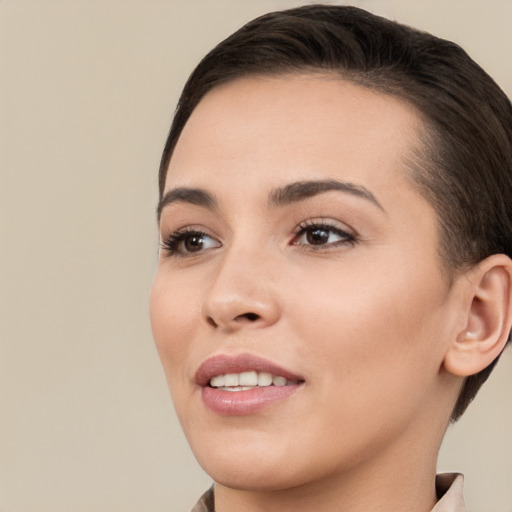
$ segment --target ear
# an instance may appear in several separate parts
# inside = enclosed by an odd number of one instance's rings
[[[461,278],[466,280],[463,285],[467,287],[465,295],[464,328],[455,334],[454,338],[450,343],[444,359],[444,366],[447,371],[455,375],[466,377],[477,373],[487,367],[501,352],[506,344],[512,324],[512,260],[504,254],[497,254],[489,257],[476,265]]]

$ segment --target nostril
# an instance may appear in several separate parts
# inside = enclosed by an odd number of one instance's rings
[[[217,327],[217,323],[209,316],[207,318],[208,325],[209,324],[214,327]]]
[[[249,312],[241,315],[239,315],[235,318],[240,320],[245,319],[250,320],[248,321],[253,322],[259,319],[261,317],[257,314]]]

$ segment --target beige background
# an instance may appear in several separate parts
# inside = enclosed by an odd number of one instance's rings
[[[0,510],[4,512],[179,512],[187,510],[209,481],[193,461],[173,414],[164,379],[152,343],[148,319],[147,299],[155,263],[157,239],[154,216],[159,158],[179,90],[195,63],[212,45],[258,13],[299,4],[291,0],[146,0],[5,0],[0,3]],[[512,512],[512,354],[510,350],[465,418],[450,431],[440,460],[440,469],[466,472],[467,498],[471,512]],[[353,3],[460,42],[512,96],[512,0],[362,1]]]

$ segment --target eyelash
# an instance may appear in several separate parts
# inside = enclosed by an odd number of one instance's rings
[[[181,246],[185,241],[194,237],[203,238],[208,238],[214,240],[211,236],[204,232],[193,228],[183,228],[168,235],[166,239],[162,240],[161,247],[169,256],[175,256],[184,257],[194,255],[194,251],[187,251]],[[197,253],[203,252],[202,250]]]
[[[292,245],[297,245],[306,250],[323,250],[344,245],[353,245],[357,242],[357,238],[353,235],[333,225],[323,221],[307,220],[298,225],[294,233],[295,234]],[[213,240],[221,247],[221,243],[217,241],[211,236],[203,231],[188,227],[174,232],[169,235],[161,243],[161,248],[170,256],[186,257],[195,255],[195,251],[188,251],[182,246],[186,241],[194,237]],[[315,231],[324,231],[330,235],[335,234],[342,239],[335,242],[314,244],[314,243],[305,244],[298,241],[306,234]],[[208,249],[201,248],[197,252],[198,255]]]
[[[323,250],[344,245],[354,245],[357,241],[356,236],[332,224],[322,221],[309,220],[300,223],[295,232],[294,245],[299,245],[306,250]],[[323,244],[299,244],[298,240],[307,233],[314,231],[323,231],[328,233],[337,235],[342,239],[337,241]]]

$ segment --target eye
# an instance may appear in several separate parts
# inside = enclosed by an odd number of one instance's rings
[[[161,245],[168,255],[186,256],[198,254],[210,249],[216,248],[221,246],[221,243],[206,233],[196,230],[187,228],[172,233],[164,240],[163,240]]]
[[[340,245],[353,244],[356,240],[355,236],[333,225],[322,222],[308,221],[298,226],[293,243],[295,245],[322,247],[334,247]]]

